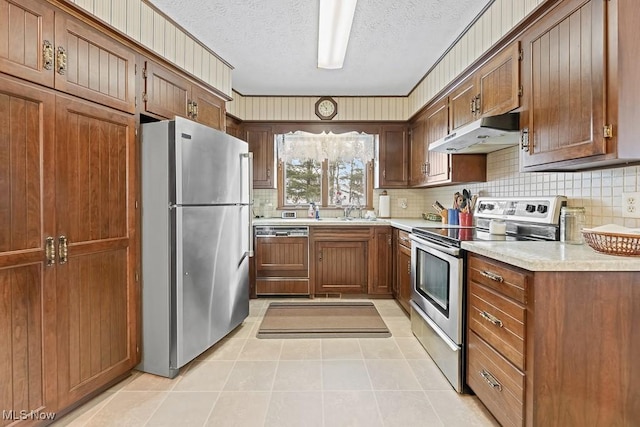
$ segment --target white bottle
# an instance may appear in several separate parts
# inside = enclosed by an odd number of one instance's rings
[[[308,213],[308,218],[314,218],[315,214],[314,204],[312,202],[309,206]]]

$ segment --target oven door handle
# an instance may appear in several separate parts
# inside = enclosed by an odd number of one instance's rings
[[[433,330],[450,348],[453,351],[460,351],[460,347],[440,329],[434,321],[428,317],[416,303],[411,299],[410,304],[413,309]]]
[[[427,246],[428,247],[445,253],[460,258],[460,248],[454,248],[436,244],[425,240],[418,237],[412,234],[409,234],[410,239],[421,245]]]

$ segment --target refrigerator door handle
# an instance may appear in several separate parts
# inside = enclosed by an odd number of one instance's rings
[[[245,254],[246,256],[253,257],[254,255],[253,230],[253,223],[252,225],[253,215],[252,209],[253,203],[253,154],[252,152],[242,153],[242,157],[248,159],[248,195],[249,199],[248,218],[248,250]]]

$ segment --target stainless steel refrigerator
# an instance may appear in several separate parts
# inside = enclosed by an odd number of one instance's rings
[[[243,322],[249,311],[249,288],[248,269],[249,257],[253,255],[251,225],[252,203],[252,160],[247,143],[224,133],[185,119],[143,124],[141,133],[142,217],[142,357],[138,370],[173,378],[180,368],[210,347]]]

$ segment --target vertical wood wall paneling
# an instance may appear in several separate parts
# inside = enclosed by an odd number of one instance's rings
[[[185,64],[185,47],[186,37],[184,33],[180,31],[176,31],[175,38],[175,48],[176,52],[175,57],[175,64],[181,68],[184,68]]]
[[[199,44],[193,43],[193,73],[197,78],[202,78],[202,60],[203,48]]]
[[[155,52],[164,57],[165,53],[165,25],[166,19],[161,15],[153,10],[153,44],[152,48]]]
[[[164,45],[164,57],[171,62],[176,63],[176,28],[174,24],[168,21],[165,22]]]
[[[127,27],[127,4],[126,0],[111,0],[111,19],[110,24],[121,32],[126,33]]]
[[[125,0],[127,4],[127,21],[126,34],[135,40],[141,41],[141,2],[138,0]]]
[[[112,0],[99,0],[94,2],[94,10],[93,14],[97,16],[104,21],[111,24],[112,20],[111,12],[112,6]]]
[[[144,3],[141,3],[140,14],[140,42],[148,48],[153,49],[154,25],[154,11],[149,6]]]
[[[194,66],[193,68],[194,62],[194,46],[195,42],[190,38],[186,37],[185,40],[185,62],[184,67],[188,72],[193,74]]]

